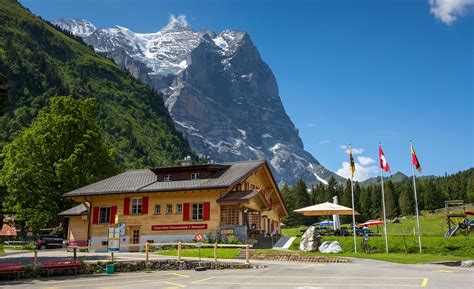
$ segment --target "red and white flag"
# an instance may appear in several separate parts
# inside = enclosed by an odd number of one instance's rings
[[[390,174],[390,169],[381,146],[379,146],[379,152],[380,168],[381,168]]]

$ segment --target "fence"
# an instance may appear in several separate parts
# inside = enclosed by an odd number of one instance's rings
[[[218,258],[218,248],[236,248],[245,249],[245,263],[249,265],[250,259],[250,249],[253,245],[245,244],[247,245],[227,244],[221,244],[213,243],[215,244],[204,243],[200,244],[196,243],[174,242],[153,243],[149,243],[147,242],[143,244],[129,244],[119,246],[122,248],[138,247],[138,252],[143,245],[145,255],[144,259],[147,263],[150,258],[150,247],[177,246],[177,260],[180,261],[183,259],[182,254],[183,247],[207,247],[214,248],[213,255],[214,262],[217,262]],[[107,249],[107,246],[101,244],[101,246],[67,247],[56,249],[48,249],[39,251],[35,249],[33,259],[33,269],[36,270],[38,262],[38,253],[54,252],[58,252],[63,251],[72,252],[73,256],[73,260],[77,258],[77,253],[78,249],[80,250],[95,251],[98,249]],[[2,255],[4,257],[21,254],[25,254],[25,252],[20,252],[10,253]],[[114,263],[114,252],[110,252],[110,261]],[[137,260],[140,260],[139,256],[137,256]]]

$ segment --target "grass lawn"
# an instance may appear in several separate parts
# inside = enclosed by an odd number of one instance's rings
[[[353,250],[353,237],[345,237],[323,236],[322,241],[338,241],[343,249],[343,253],[330,255],[335,256],[342,256],[374,259],[402,263],[420,263],[434,261],[474,259],[474,234],[470,233],[467,237],[459,233],[455,236],[450,238],[443,237],[446,229],[445,218],[442,214],[425,214],[420,217],[420,223],[422,234],[423,254],[419,254],[418,243],[418,237],[413,235],[413,229],[416,225],[416,217],[408,217],[399,223],[388,223],[387,225],[389,248],[389,255],[385,254],[385,242],[383,236],[375,237],[371,237],[369,243],[372,248],[372,254],[366,254],[361,253],[355,254]],[[293,228],[283,229],[283,235],[289,237],[301,235],[300,230],[305,227]],[[299,248],[300,237],[298,237],[289,249],[297,251]],[[357,245],[360,251],[361,237],[357,237]],[[302,253],[303,254],[316,255],[322,255],[318,252]],[[379,232],[383,234],[383,226],[379,226]],[[373,226],[370,230],[377,231]]]
[[[222,259],[233,259],[237,257],[240,253],[240,249],[236,248],[218,248],[217,253],[217,258]],[[199,248],[187,248],[181,250],[182,257],[199,257]],[[214,248],[201,248],[201,258],[214,258]],[[171,249],[169,250],[161,251],[156,254],[160,255],[173,256],[177,256],[177,249]]]

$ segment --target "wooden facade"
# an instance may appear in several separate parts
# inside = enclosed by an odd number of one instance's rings
[[[116,226],[114,215],[118,214],[118,223],[124,224],[125,229],[120,240],[122,244],[127,244],[151,242],[188,241],[192,239],[196,233],[209,234],[232,234],[245,241],[252,231],[264,235],[279,233],[279,224],[288,215],[276,183],[266,162],[262,162],[262,165],[244,175],[238,182],[228,187],[201,189],[190,189],[163,191],[99,193],[71,197],[78,202],[88,202],[90,206],[89,215],[86,222],[70,218],[68,238],[75,239],[87,232],[86,237],[92,246],[103,245],[107,244],[107,233],[110,227]],[[187,178],[190,173],[199,171],[200,175],[208,177],[213,175],[206,168],[191,166],[187,168],[183,168],[159,169],[155,173],[158,181],[162,181],[165,175],[178,176],[180,180]],[[233,199],[234,195],[243,197]]]

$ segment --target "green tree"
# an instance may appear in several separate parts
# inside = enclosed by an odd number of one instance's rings
[[[398,200],[396,190],[394,185],[392,181],[389,180],[385,185],[385,193],[384,191],[385,196],[386,214],[387,218],[391,218],[395,217],[399,215],[399,211]]]
[[[2,171],[3,180],[7,187],[8,194],[5,203],[6,208],[17,215],[17,220],[37,229],[53,225],[58,213],[72,204],[62,197],[63,193],[115,174],[117,170],[114,161],[114,151],[106,146],[99,128],[96,107],[96,103],[94,99],[75,100],[70,97],[53,97],[49,106],[41,110],[38,116],[30,127],[21,132],[13,141],[3,148],[4,164]]]
[[[361,188],[359,191],[359,207],[358,211],[361,215],[360,214],[360,219],[363,221],[370,219],[372,217],[371,212],[372,211],[371,206],[371,192],[369,188]]]
[[[422,183],[422,190],[420,194],[420,201],[424,210],[434,210],[443,207],[445,199],[446,201],[445,194],[440,190],[440,186],[436,184],[435,180],[429,179]]]
[[[371,208],[370,212],[371,218],[381,218],[382,216],[382,204],[381,189],[380,185],[372,185],[367,188],[370,192],[370,198],[371,204],[370,208]]]
[[[400,211],[402,215],[413,215],[415,211],[414,197],[413,188],[412,184],[410,182],[406,182],[402,187],[399,199]]]

